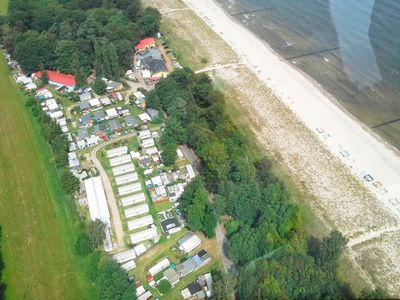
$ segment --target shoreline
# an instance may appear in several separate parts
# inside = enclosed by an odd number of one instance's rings
[[[396,218],[400,218],[400,165],[399,152],[393,147],[376,134],[367,129],[364,125],[342,107],[343,106],[314,79],[286,61],[269,46],[267,42],[263,40],[228,14],[220,4],[213,0],[184,0],[185,4],[193,11],[220,37],[230,46],[244,64],[269,88],[279,97],[283,104],[287,106],[318,138],[326,148],[346,166],[354,176],[358,178],[376,197],[382,206],[392,213]]]

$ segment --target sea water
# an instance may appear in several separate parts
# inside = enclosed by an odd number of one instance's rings
[[[313,78],[335,97],[344,108],[381,137],[400,150],[400,0],[217,0],[229,14],[268,43],[281,56]]]

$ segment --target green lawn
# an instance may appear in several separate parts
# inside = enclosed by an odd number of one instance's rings
[[[8,6],[8,0],[0,0],[0,15],[5,15],[7,14]]]
[[[97,297],[94,288],[86,279],[84,273],[83,262],[77,259],[73,254],[73,243],[75,238],[76,220],[72,199],[68,199],[61,188],[55,169],[50,162],[51,153],[45,141],[39,134],[38,125],[23,104],[23,95],[14,82],[9,76],[4,57],[0,54],[0,183],[0,223],[3,229],[3,243],[2,248],[5,262],[4,279],[7,285],[6,294],[7,299],[93,299]]]

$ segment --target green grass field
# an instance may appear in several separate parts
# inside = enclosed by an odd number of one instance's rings
[[[1,15],[5,15],[7,14],[8,6],[8,0],[0,0],[0,17]]]
[[[22,93],[9,75],[3,54],[0,58],[0,213],[0,223],[3,229],[3,242],[2,249],[5,263],[4,280],[7,285],[6,294],[7,299],[92,299],[96,297],[94,287],[86,280],[83,269],[83,263],[73,255],[74,231],[77,223],[72,204],[72,199],[68,199],[61,188],[55,169],[50,162],[51,153],[44,139],[39,133],[38,125],[25,107]]]

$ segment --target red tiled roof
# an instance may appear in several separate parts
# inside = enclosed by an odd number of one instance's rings
[[[47,70],[46,71],[48,78],[48,80],[54,82],[67,86],[71,86],[75,85],[76,81],[75,80],[75,76],[67,74],[60,73],[55,71]],[[37,78],[41,78],[42,74],[41,75],[41,71],[39,71],[35,73],[35,75]]]
[[[149,37],[147,38],[145,38],[141,40],[140,41],[135,47],[136,50],[140,50],[145,48],[151,45],[154,45],[156,42],[155,38]]]

